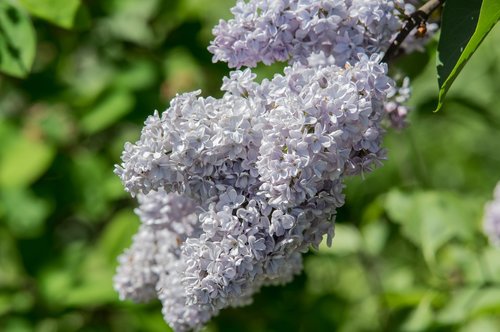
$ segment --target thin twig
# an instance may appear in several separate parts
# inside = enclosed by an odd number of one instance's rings
[[[394,56],[398,50],[402,43],[411,31],[422,23],[426,22],[429,17],[433,11],[442,6],[445,0],[429,0],[416,11],[409,16],[403,28],[395,38],[387,50],[381,62],[386,62]]]

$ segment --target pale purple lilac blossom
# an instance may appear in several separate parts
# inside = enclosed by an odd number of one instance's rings
[[[235,19],[221,22],[214,30],[216,37],[209,49],[214,53],[214,60],[227,61],[231,67],[254,66],[259,62],[289,61],[283,75],[257,83],[251,70],[234,71],[222,81],[222,98],[202,98],[199,91],[178,95],[161,115],[157,111],[147,119],[139,140],[125,145],[121,164],[114,169],[129,193],[138,198],[139,206],[136,211],[143,223],[130,248],[121,257],[114,284],[122,299],[144,301],[157,297],[162,301],[164,318],[176,332],[200,328],[224,307],[247,305],[262,286],[286,283],[302,270],[302,253],[319,246],[325,234],[329,245],[333,237],[335,212],[344,203],[343,180],[348,176],[365,174],[380,165],[385,156],[381,143],[384,132],[382,121],[387,115],[397,126],[404,121],[404,114],[398,110],[409,94],[408,81],[397,88],[387,74],[387,64],[380,64],[381,53],[401,26],[397,5],[408,13],[415,9],[401,1],[363,0],[329,1],[263,1],[239,1],[233,11]]]
[[[384,105],[385,111],[391,127],[399,130],[405,128],[407,125],[407,119],[410,108],[405,104],[409,99],[411,95],[410,81],[408,77],[405,77],[402,81],[400,86],[396,86],[388,95],[388,101]]]
[[[231,10],[234,17],[228,20],[220,20],[213,30],[215,37],[208,49],[213,53],[213,61],[226,61],[229,67],[239,68],[243,66],[254,67],[260,62],[268,65],[277,61],[299,62],[304,63],[311,54],[322,52],[327,56],[333,55],[337,65],[342,66],[347,62],[357,61],[358,54],[372,54],[384,52],[403,25],[406,16],[416,11],[415,6],[402,0],[322,0],[318,1],[308,0],[239,0]],[[408,36],[411,40],[404,43],[403,47],[409,52],[422,49],[422,47],[437,28],[437,24],[428,24],[428,34],[423,38],[415,38],[413,32]]]
[[[247,304],[254,293],[263,286],[288,282],[302,270],[301,253],[307,252],[311,246],[317,248],[325,234],[332,238],[335,209],[343,204],[343,178],[369,171],[384,158],[384,152],[380,147],[383,131],[381,124],[384,112],[383,104],[393,85],[385,64],[378,64],[379,57],[360,56],[358,63],[341,68],[332,64],[314,68],[297,63],[286,69],[284,74],[258,84],[250,70],[232,72],[223,82],[224,95],[220,99],[199,97],[197,92],[177,96],[162,115],[155,113],[147,119],[139,141],[134,144],[128,144],[122,155],[122,164],[115,169],[127,190],[138,197],[140,205],[136,211],[143,223],[141,230],[155,239],[136,237],[133,246],[123,257],[114,283],[122,298],[141,300],[150,298],[153,287],[164,305],[164,317],[177,332],[199,327],[225,307]],[[127,259],[133,253],[132,258],[146,258],[139,261]]]
[[[226,61],[229,67],[254,67],[260,62],[268,65],[278,61],[309,63],[310,67],[322,64],[335,64],[339,66],[358,61],[359,54],[369,55],[383,53],[403,26],[407,16],[415,12],[418,1],[390,0],[344,0],[340,1],[324,0],[320,1],[304,0],[253,0],[247,1],[239,0],[231,10],[234,17],[226,21],[221,19],[218,25],[213,29],[214,39],[208,49],[213,54],[213,61]],[[390,95],[400,95],[399,101],[389,97],[386,107],[388,123],[396,129],[405,128],[409,108],[404,104],[409,97],[408,78],[405,78],[405,85],[393,91]],[[424,46],[438,29],[437,23],[428,23],[426,35],[417,37],[414,29],[404,41],[400,48],[406,52],[422,51]],[[407,93],[400,94],[402,89],[406,89]]]
[[[496,246],[500,246],[500,181],[496,187],[494,191],[494,195],[493,200],[487,203],[485,207],[485,211],[483,225],[484,231],[487,236],[492,244]]]

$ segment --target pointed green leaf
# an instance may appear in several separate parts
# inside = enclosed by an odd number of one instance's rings
[[[0,71],[13,76],[21,78],[26,76],[30,71],[34,60],[36,49],[36,35],[30,19],[25,13],[15,6],[5,1],[0,1]]]
[[[74,20],[80,5],[80,0],[19,0],[31,14],[46,20],[54,24],[67,29],[73,27]]]
[[[453,82],[467,62],[496,23],[500,18],[500,1],[496,0],[485,0],[479,1],[461,0],[447,1],[443,14],[441,33],[438,49],[438,81],[440,89],[439,94],[439,101],[436,111],[441,109],[445,97]]]

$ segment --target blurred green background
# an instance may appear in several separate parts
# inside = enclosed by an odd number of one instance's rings
[[[9,55],[0,61],[0,69],[11,74],[0,74],[0,331],[12,332],[25,331],[168,331],[157,302],[145,305],[119,301],[111,285],[118,255],[129,245],[140,222],[133,212],[134,204],[113,172],[125,142],[138,139],[143,120],[155,110],[166,110],[170,99],[178,92],[202,89],[204,95],[220,96],[221,78],[229,72],[225,64],[211,64],[211,55],[206,49],[211,38],[211,29],[220,18],[228,18],[232,0],[22,0],[16,1],[0,0],[0,34],[9,35],[9,21],[21,23],[25,32],[9,41],[0,40],[0,49],[12,55],[20,52],[21,63],[10,63]],[[442,112],[433,113],[438,98],[433,42],[426,52],[399,59],[392,67],[395,75],[409,75],[413,81],[411,126],[400,132],[387,133],[388,160],[383,167],[361,179],[348,180],[346,205],[338,211],[336,234],[333,247],[307,254],[304,273],[288,286],[262,289],[251,306],[226,310],[209,324],[207,331],[500,331],[500,249],[491,248],[482,232],[483,203],[491,199],[493,187],[500,178],[500,29],[497,25],[452,88]],[[268,77],[281,68],[257,67],[258,77]],[[30,73],[24,66],[35,60]]]

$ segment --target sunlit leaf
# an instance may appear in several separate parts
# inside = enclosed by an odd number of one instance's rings
[[[146,61],[142,61],[138,59],[132,63],[130,67],[118,72],[117,73],[113,81],[114,87],[115,85],[118,89],[129,90],[136,90],[145,89],[151,86],[154,82],[158,74],[155,68],[152,63]]]
[[[132,241],[132,237],[137,231],[139,224],[138,216],[134,214],[131,210],[123,210],[125,211],[118,212],[109,223],[103,232],[96,248],[97,251],[110,262],[115,262],[118,255],[121,254],[124,249],[130,245]]]
[[[19,0],[22,4],[32,15],[37,16],[63,28],[72,28],[76,14],[80,5],[80,0]]]
[[[30,71],[35,57],[36,47],[36,35],[30,19],[22,10],[12,4],[8,1],[0,1],[0,71],[16,77],[25,77]]]
[[[402,330],[410,332],[411,331],[423,331],[427,330],[432,323],[434,318],[432,307],[432,294],[429,293],[424,296],[421,301],[408,318],[403,325]]]
[[[326,243],[326,238],[321,244],[319,249],[323,252],[328,252],[337,255],[341,255],[352,254],[356,253],[361,249],[362,245],[362,239],[361,235],[359,231],[355,226],[347,224],[337,224],[335,227],[335,237],[332,246],[329,248]]]
[[[487,247],[482,253],[483,257],[479,258],[480,259],[479,263],[482,264],[483,270],[482,272],[485,279],[491,282],[495,283],[500,284],[500,248],[494,247]]]
[[[456,291],[446,307],[444,307],[437,317],[440,322],[449,324],[452,323],[457,323],[469,319],[469,318],[484,315],[490,315],[494,316],[500,314],[500,288],[496,287],[478,288],[480,287],[468,287]]]
[[[3,144],[0,153],[0,186],[4,187],[21,187],[29,185],[45,172],[52,162],[56,152],[53,147],[38,139],[27,136],[27,133],[16,133],[13,138]]]
[[[108,7],[111,15],[101,22],[107,31],[115,37],[121,39],[141,45],[152,45],[155,41],[155,34],[150,24],[150,20],[154,16],[159,5],[160,1],[156,0],[144,0],[140,1],[130,0],[113,0],[107,2],[106,6]]]
[[[486,317],[480,317],[471,321],[467,321],[463,327],[458,330],[458,332],[478,332],[476,331],[485,332],[498,332],[498,326],[500,326],[500,318],[492,316]]]
[[[56,265],[54,263],[54,266],[46,267],[42,273],[37,276],[38,284],[39,289],[44,299],[47,303],[47,305],[59,307],[64,307],[64,300],[69,292],[73,287],[73,280],[72,271]]]
[[[104,129],[111,125],[131,111],[134,105],[135,101],[134,97],[130,93],[119,91],[117,91],[112,93],[87,114],[81,121],[81,127],[84,132],[88,134],[92,134]]]
[[[363,248],[370,254],[375,255],[379,255],[382,251],[385,245],[389,235],[389,227],[383,222],[377,219],[377,221],[364,225],[361,231],[363,238],[364,245]]]

